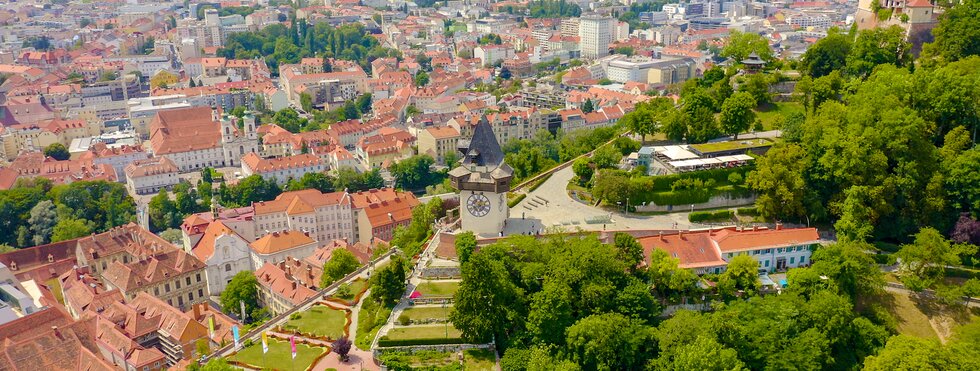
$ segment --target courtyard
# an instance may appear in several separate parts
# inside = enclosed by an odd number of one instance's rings
[[[556,228],[569,231],[580,229],[590,231],[640,229],[662,229],[667,230],[692,228],[692,224],[688,221],[687,212],[656,215],[625,214],[621,212],[614,212],[584,204],[571,198],[566,190],[569,181],[575,176],[570,166],[556,172],[546,181],[511,209],[504,231],[504,235],[531,234]]]

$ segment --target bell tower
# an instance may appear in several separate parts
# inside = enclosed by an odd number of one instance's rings
[[[461,229],[472,231],[476,234],[486,236],[497,236],[503,231],[505,222],[509,216],[506,194],[509,190],[514,170],[504,162],[504,155],[487,119],[484,115],[474,129],[472,138],[468,141],[460,141],[457,149],[462,153],[461,165],[448,173],[454,187],[460,190]]]

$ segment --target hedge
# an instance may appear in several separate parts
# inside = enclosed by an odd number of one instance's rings
[[[709,201],[713,196],[727,196],[730,198],[745,197],[754,193],[750,190],[742,187],[725,187],[728,189],[720,190],[718,188],[704,189],[690,189],[674,191],[658,192],[640,192],[634,191],[631,197],[630,205],[636,205],[643,202],[652,202],[658,205],[687,205],[704,203]]]
[[[527,194],[519,194],[519,195],[508,201],[508,207],[511,208],[515,207],[520,202],[527,197]]]
[[[531,192],[535,190],[547,181],[553,173],[546,175],[528,187],[527,192]]]
[[[690,213],[688,218],[690,222],[695,223],[700,222],[711,221],[715,221],[730,220],[734,215],[733,210],[721,210],[717,211],[698,211]]]
[[[755,207],[747,207],[745,208],[738,208],[737,210],[737,214],[741,216],[758,216],[759,212],[757,208]]]
[[[649,179],[651,183],[651,190],[657,192],[670,191],[673,183],[678,180],[683,179],[698,179],[705,181],[711,179],[715,181],[715,185],[728,184],[728,176],[733,173],[739,173],[744,180],[750,171],[754,170],[754,166],[749,165],[740,167],[730,168],[714,169],[667,175],[644,177]]]
[[[404,346],[427,345],[461,344],[465,344],[468,343],[461,338],[442,338],[420,339],[390,339],[385,336],[378,339],[377,347],[391,347]]]

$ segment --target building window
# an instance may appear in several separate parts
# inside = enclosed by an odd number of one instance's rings
[[[188,295],[188,300],[192,302],[194,297],[194,293],[192,292],[191,291]]]
[[[158,287],[154,287],[154,294],[155,296],[159,296],[159,289]]]
[[[225,269],[226,273],[227,272],[231,271],[231,266],[230,264],[226,264]]]
[[[165,288],[165,292],[170,292],[170,287],[169,283],[166,283],[164,287]]]
[[[790,257],[789,263],[791,264],[795,264],[795,257]]]
[[[198,297],[202,297],[204,296],[203,291],[203,289],[199,289],[198,292]]]
[[[202,274],[198,273],[196,275],[196,282],[201,282],[201,275]]]
[[[175,280],[175,289],[180,289],[181,285],[179,278],[178,280]]]
[[[178,296],[178,307],[182,307],[183,305],[183,298],[182,296]]]
[[[185,280],[187,286],[190,286],[191,284],[191,279],[190,277],[186,277]]]
[[[806,257],[805,256],[801,256],[800,259],[800,264],[804,264],[805,262]]]

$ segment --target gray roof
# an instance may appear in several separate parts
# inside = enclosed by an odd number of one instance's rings
[[[459,148],[463,154],[463,165],[469,165],[497,167],[503,163],[504,159],[504,155],[498,142],[486,117],[484,115],[474,129],[474,135],[465,148]]]

